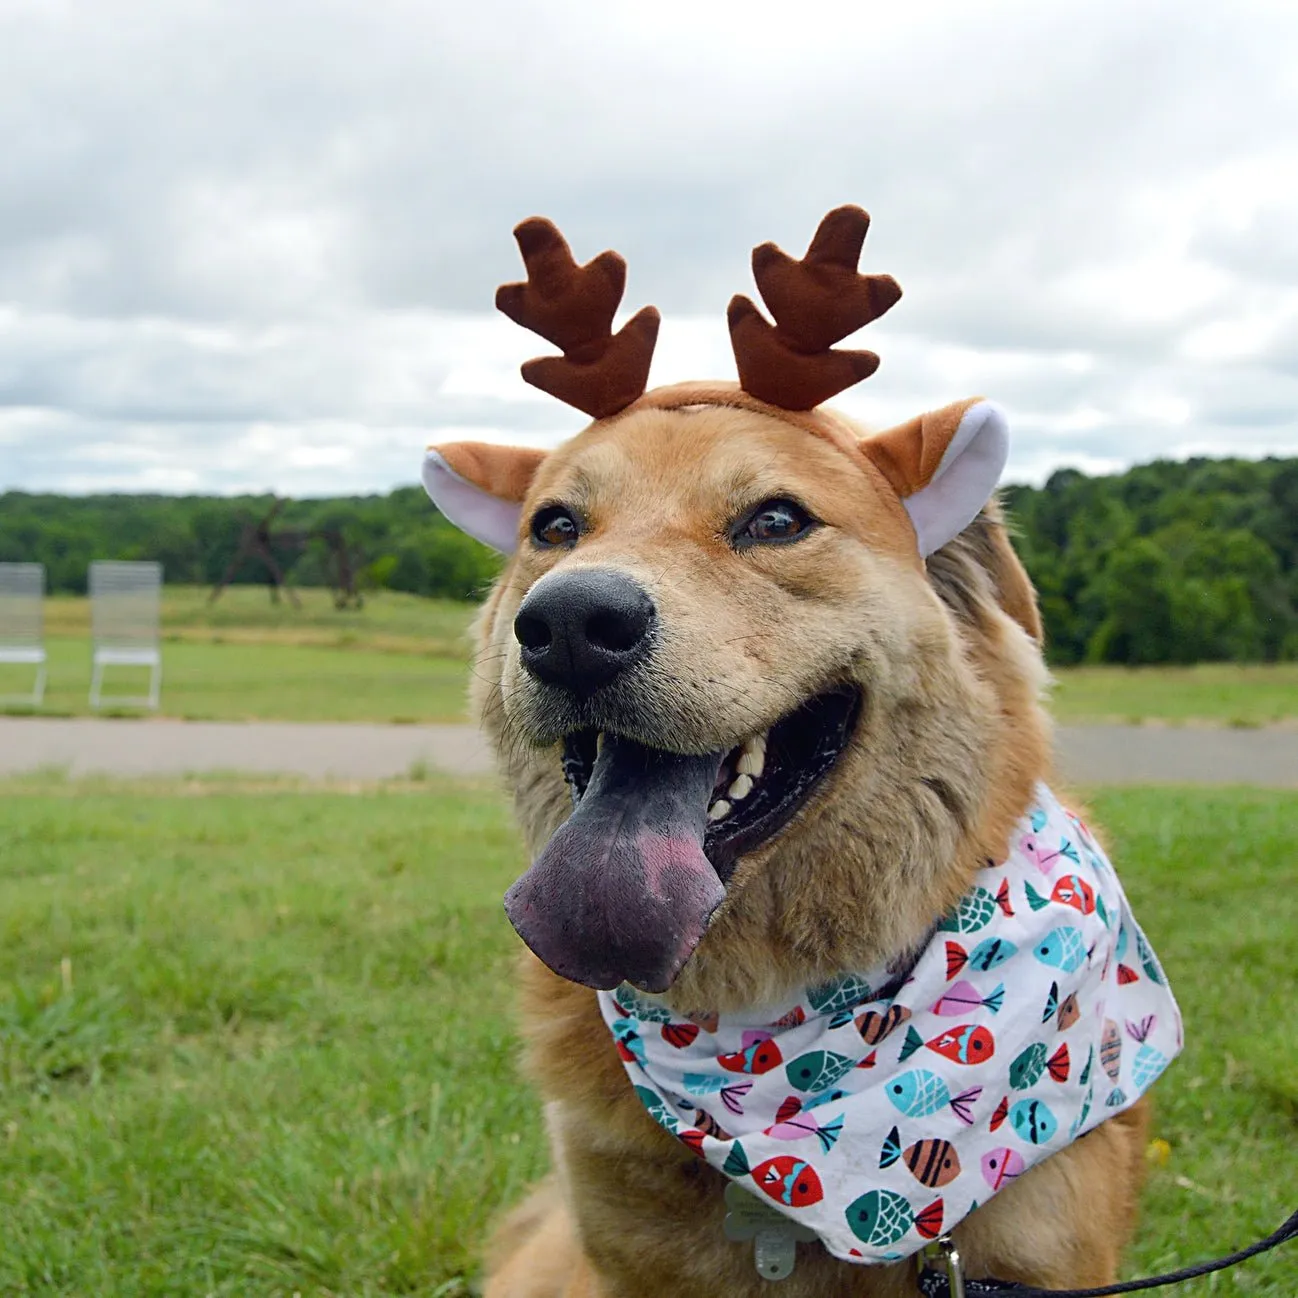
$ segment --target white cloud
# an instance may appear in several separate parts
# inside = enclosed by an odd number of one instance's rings
[[[272,6],[213,6],[197,0],[98,0],[93,6],[0,0],[0,137],[0,488],[351,491],[412,482],[424,442],[461,436],[552,442],[581,426],[580,416],[524,386],[516,365],[548,347],[490,312],[495,285],[520,273],[510,226],[537,210],[557,219],[583,258],[613,244],[631,265],[625,308],[653,301],[666,311],[652,381],[734,374],[723,317],[730,293],[751,290],[747,250],[768,237],[799,251],[828,206],[858,200],[874,213],[865,268],[895,273],[907,296],[863,337],[884,365],[840,404],[875,427],[977,391],[1003,401],[1017,428],[1012,473],[1039,479],[1059,464],[1109,468],[1162,454],[1298,452],[1298,93],[1298,9],[1286,0],[1231,5],[1103,0],[803,4],[665,1],[637,9],[579,0],[555,7],[496,0],[455,7],[405,0],[287,0]]]

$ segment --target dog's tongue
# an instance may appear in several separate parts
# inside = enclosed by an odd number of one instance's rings
[[[567,979],[595,988],[611,989],[626,981],[646,991],[665,991],[701,939],[725,889],[702,851],[708,805],[723,754],[689,758],[649,748],[606,734],[586,792],[572,815],[557,831],[528,870],[504,895],[506,914],[525,943],[550,968]]]

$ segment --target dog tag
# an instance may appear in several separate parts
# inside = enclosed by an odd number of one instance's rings
[[[796,1259],[796,1242],[809,1242],[818,1238],[813,1230],[790,1220],[773,1208],[766,1205],[732,1181],[727,1187],[724,1196],[727,1209],[723,1230],[727,1238],[736,1242],[754,1241],[754,1260],[757,1271],[765,1279],[778,1282],[792,1273]]]
[[[792,1273],[796,1259],[796,1245],[793,1238],[784,1233],[760,1229],[755,1236],[754,1255],[757,1270],[764,1279],[772,1281],[782,1280]]]

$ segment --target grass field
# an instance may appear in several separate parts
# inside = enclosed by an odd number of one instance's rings
[[[162,715],[192,719],[412,722],[463,720],[470,654],[467,630],[473,606],[388,592],[370,594],[363,610],[337,611],[325,590],[301,590],[302,609],[272,604],[262,588],[232,587],[212,606],[204,588],[166,587],[163,609],[164,663]],[[1059,721],[1257,726],[1298,721],[1298,664],[1255,666],[1210,664],[1186,668],[1075,668],[1059,670],[1052,705]],[[50,680],[43,715],[87,714],[90,673],[89,606],[84,598],[58,596],[46,601]],[[29,687],[31,670],[0,666],[0,697]],[[119,693],[142,693],[145,674],[116,671],[109,686]],[[11,704],[0,711],[27,711]]]
[[[1053,712],[1062,723],[1121,723],[1208,724],[1251,727],[1291,722],[1298,718],[1298,663],[1260,665],[1204,664],[1188,667],[1125,668],[1110,666],[1060,669],[1055,673],[1058,681],[1052,703]]]
[[[498,796],[474,785],[407,784],[360,792],[218,782],[116,786],[31,779],[0,787],[0,1262],[0,1293],[90,1295],[458,1295],[470,1292],[479,1241],[490,1218],[546,1166],[534,1098],[515,1073],[508,972],[513,940],[498,901],[521,861]],[[1167,967],[1187,1020],[1188,1048],[1158,1087],[1157,1156],[1131,1274],[1204,1258],[1270,1231],[1291,1211],[1298,1098],[1298,1015],[1292,942],[1298,920],[1292,795],[1245,791],[1112,791],[1095,798],[1096,819],[1109,828],[1132,900]],[[1199,1286],[1195,1293],[1293,1298],[1293,1249]]]
[[[167,586],[164,593],[162,715],[197,720],[244,720],[422,722],[457,721],[464,717],[469,648],[466,631],[472,607],[385,591],[370,595],[363,610],[336,611],[326,590],[300,590],[301,608],[272,603],[262,588],[232,587],[210,606],[206,589]],[[87,715],[91,669],[88,600],[60,595],[45,601],[49,679],[42,715]],[[122,695],[146,693],[147,671],[116,668],[108,678],[107,690]],[[31,670],[0,666],[0,695],[19,692],[31,680]],[[106,712],[138,715],[139,710],[109,703]],[[10,705],[9,713],[31,710]]]

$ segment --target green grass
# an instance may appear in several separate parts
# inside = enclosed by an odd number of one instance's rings
[[[464,720],[468,665],[460,659],[363,648],[334,649],[309,645],[178,641],[163,645],[162,715],[195,720],[238,720],[422,722],[451,722]],[[47,640],[49,682],[41,715],[87,715],[91,667],[89,641],[54,637]],[[137,715],[142,709],[112,704],[111,694],[142,696],[148,690],[146,669],[112,668],[106,678],[104,712]],[[0,668],[0,692],[15,670]],[[11,705],[10,713],[33,712]]]
[[[204,588],[165,587],[162,613],[163,657],[162,715],[186,719],[315,721],[448,722],[464,720],[470,651],[466,632],[474,607],[385,591],[369,595],[362,610],[336,610],[326,590],[300,590],[301,608],[271,603],[263,588],[231,587],[212,605]],[[60,595],[45,601],[49,677],[44,705],[38,710],[11,703],[0,711],[46,715],[88,715],[91,662],[88,600]],[[107,674],[105,712],[135,715],[144,710],[112,702],[112,697],[147,693],[146,670],[114,668]],[[0,665],[0,697],[31,688],[32,669]]]
[[[1204,664],[1188,667],[1127,668],[1112,666],[1061,669],[1055,673],[1058,681],[1051,706],[1058,720],[1064,724],[1127,723],[1206,724],[1251,727],[1292,721],[1298,717],[1298,663],[1262,665]]]
[[[0,787],[0,1270],[0,1292],[84,1295],[457,1295],[467,1292],[488,1220],[546,1166],[534,1095],[516,1077],[508,962],[514,941],[498,902],[521,857],[500,798],[477,785],[409,784],[360,793],[231,780],[149,785],[78,784],[32,777]],[[1188,1049],[1159,1085],[1155,1135],[1171,1147],[1165,1166],[1154,1166],[1131,1275],[1205,1258],[1270,1231],[1290,1212],[1298,1099],[1298,1016],[1292,946],[1298,915],[1292,852],[1296,816],[1291,795],[1231,790],[1106,792],[1094,801],[1095,817],[1109,831],[1132,900],[1167,967],[1187,1020]],[[1294,1247],[1197,1288],[1196,1293],[1293,1298]]]
[[[164,634],[174,639],[254,643],[306,644],[338,648],[367,647],[464,657],[467,652],[466,630],[475,610],[472,605],[446,600],[434,600],[397,592],[368,592],[362,609],[337,610],[327,590],[306,587],[297,591],[300,608],[285,600],[273,603],[264,587],[231,586],[212,604],[208,588],[165,585],[160,623]],[[50,596],[44,606],[47,634],[87,638],[90,628],[90,605],[86,597]]]
[[[338,611],[326,590],[302,589],[301,608],[272,603],[263,587],[231,587],[212,605],[205,587],[165,587],[163,608],[164,674],[161,714],[178,718],[396,722],[464,720],[471,647],[467,633],[474,606],[384,591],[368,594],[363,610]],[[1207,664],[1188,668],[1074,668],[1058,670],[1052,708],[1062,724],[1101,722],[1259,726],[1298,720],[1298,664],[1262,665]],[[46,601],[50,680],[43,715],[87,715],[90,674],[89,603],[83,597],[55,596]],[[0,665],[0,697],[30,688],[31,669]],[[142,693],[145,674],[116,670],[108,687],[119,693]],[[0,712],[30,711],[18,705],[0,705]]]

